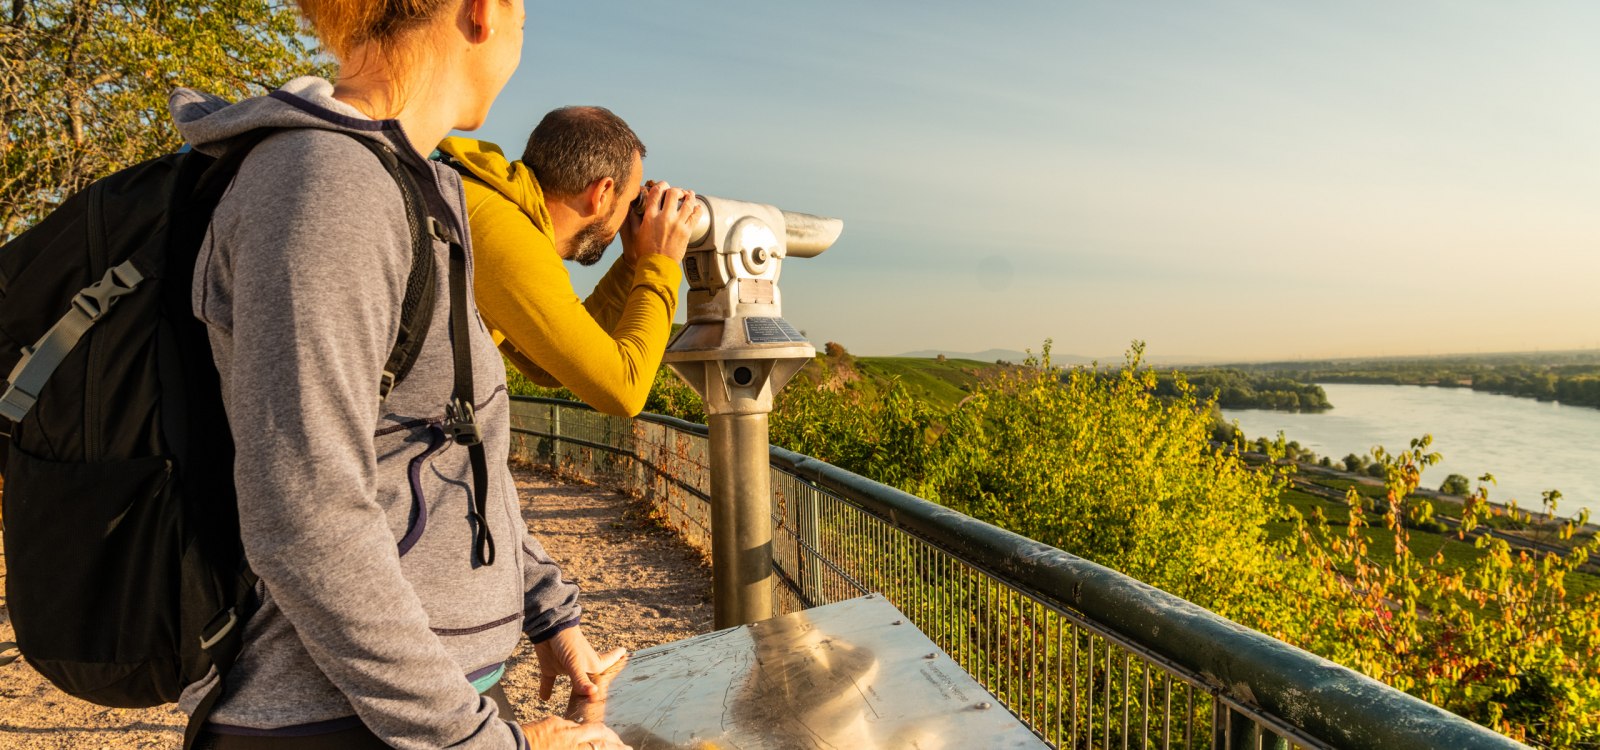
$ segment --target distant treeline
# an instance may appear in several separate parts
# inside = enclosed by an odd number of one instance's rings
[[[1279,375],[1262,373],[1251,373],[1236,369],[1199,369],[1182,372],[1183,377],[1201,398],[1209,398],[1215,393],[1218,406],[1225,409],[1267,409],[1285,411],[1322,411],[1332,408],[1320,386]],[[1157,395],[1170,398],[1179,395],[1173,373],[1159,374],[1155,391]]]
[[[1551,368],[1539,369],[1518,367],[1508,370],[1504,368],[1455,371],[1441,378],[1419,378],[1368,372],[1334,373],[1315,376],[1321,382],[1429,385],[1444,387],[1469,387],[1476,391],[1538,399],[1542,401],[1556,401],[1566,404],[1600,408],[1600,367],[1589,368],[1588,372],[1559,372],[1569,368]]]
[[[1383,384],[1470,388],[1479,391],[1600,408],[1600,352],[1575,352],[1544,355],[1494,355],[1472,358],[1454,358],[1276,363],[1234,366],[1239,370],[1253,375],[1276,376],[1303,382]]]

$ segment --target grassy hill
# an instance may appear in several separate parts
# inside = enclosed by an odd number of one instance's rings
[[[931,405],[941,408],[951,407],[967,397],[978,383],[1012,366],[966,359],[939,359],[903,357],[857,357],[846,352],[840,347],[821,354],[797,376],[797,383],[789,387],[816,387],[821,383],[828,387],[851,389],[876,397],[884,384],[897,378],[911,394]]]
[[[954,405],[967,396],[980,380],[999,371],[1000,365],[972,360],[958,359],[938,360],[896,357],[863,357],[856,360],[857,371],[864,377],[876,383],[898,378],[912,392],[930,403],[944,407]]]

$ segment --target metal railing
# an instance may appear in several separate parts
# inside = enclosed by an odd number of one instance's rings
[[[1075,750],[1376,748],[1517,748],[1525,746],[1437,707],[1101,566],[800,454],[771,447],[777,614],[880,591],[1048,744]],[[513,456],[569,471],[643,499],[689,543],[707,552],[711,542],[706,427],[650,414],[634,420],[610,417],[573,402],[517,397],[512,404]]]

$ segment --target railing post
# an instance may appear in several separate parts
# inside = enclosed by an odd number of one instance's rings
[[[562,409],[552,406],[550,414],[551,432],[557,436],[564,436],[561,424],[561,415]],[[563,462],[563,451],[561,445],[561,440],[551,440],[552,466],[559,469]]]
[[[1213,709],[1211,726],[1212,734],[1211,750],[1230,750],[1228,739],[1229,720],[1231,716],[1231,712],[1225,704],[1219,699],[1214,698],[1212,702]]]
[[[1213,729],[1213,750],[1260,750],[1261,746],[1262,734],[1256,722],[1247,715],[1234,710],[1218,697],[1213,699],[1214,710]]]
[[[797,505],[795,516],[799,527],[798,536],[802,544],[795,557],[801,574],[801,585],[807,600],[814,605],[823,604],[821,563],[817,558],[820,554],[819,501],[815,494],[809,491],[798,492],[794,501]]]

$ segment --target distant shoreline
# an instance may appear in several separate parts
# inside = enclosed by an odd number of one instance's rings
[[[1600,409],[1600,399],[1593,402],[1560,399],[1555,397],[1547,397],[1511,390],[1486,387],[1482,388],[1477,387],[1471,382],[1406,382],[1397,378],[1380,379],[1334,378],[1325,377],[1312,380],[1314,384],[1371,385],[1412,386],[1426,388],[1463,389],[1494,395],[1500,395],[1580,408]]]

